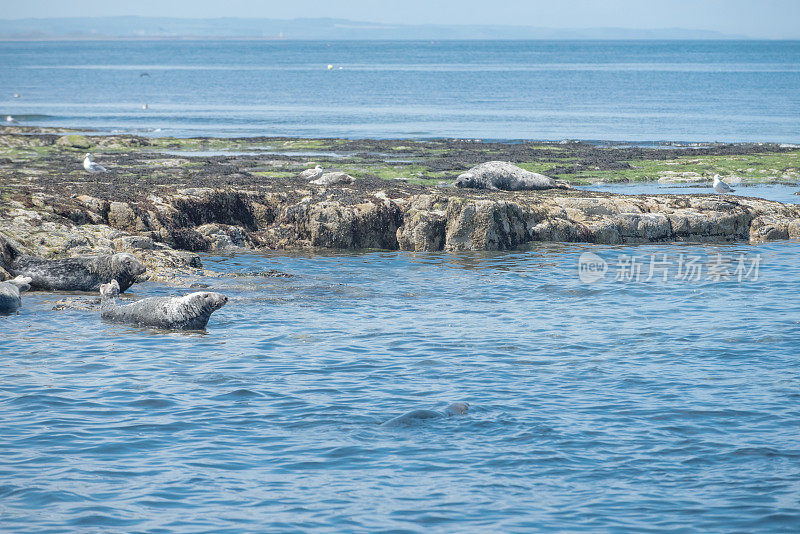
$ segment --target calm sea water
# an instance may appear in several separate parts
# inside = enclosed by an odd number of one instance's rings
[[[238,42],[222,41],[162,42],[78,42],[0,43],[0,114],[18,116],[23,124],[96,128],[158,135],[406,137],[448,137],[492,139],[542,139],[800,142],[800,42],[691,41],[365,42]]]
[[[621,194],[655,194],[659,195],[666,194],[716,194],[712,187],[714,181],[707,181],[703,183],[692,183],[682,184],[651,182],[629,183],[601,183],[584,186],[577,186],[578,189]],[[733,193],[729,194],[724,198],[737,197],[748,197],[759,198],[791,204],[800,204],[800,185],[776,184],[740,184],[732,184],[735,189]]]
[[[249,276],[210,278],[206,281],[232,298],[212,319],[206,334],[163,333],[101,323],[98,312],[50,310],[60,295],[28,293],[20,316],[0,318],[0,516],[3,530],[18,532],[196,532],[377,531],[416,532],[515,531],[797,532],[800,527],[800,318],[798,242],[754,246],[542,246],[523,252],[488,254],[420,254],[384,252],[330,255],[247,254],[204,258],[208,268],[240,275],[274,268],[293,275],[290,279]],[[382,428],[380,422],[416,408],[440,409],[456,399],[471,402],[471,413],[403,428]],[[580,282],[577,265],[582,253],[593,252],[609,264],[606,279],[591,284]],[[644,262],[654,254],[671,269],[627,282],[622,260]],[[695,256],[707,267],[699,280],[678,277],[677,261]],[[181,290],[150,283],[133,286],[137,296],[170,294]],[[737,280],[738,261],[752,269],[758,257],[758,271]],[[724,265],[730,277],[710,278],[712,265]]]

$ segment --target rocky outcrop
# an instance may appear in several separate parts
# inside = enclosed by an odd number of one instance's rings
[[[39,209],[31,209],[16,201],[7,202],[0,216],[0,278],[8,279],[14,263],[18,256],[26,255],[44,258],[57,258],[125,252],[133,254],[147,269],[146,279],[171,282],[198,275],[202,266],[199,256],[190,252],[174,249],[166,243],[158,241],[146,235],[138,235],[111,227],[100,213],[88,213],[77,198],[72,200],[76,203],[65,211],[58,200],[46,197],[40,200],[43,207]],[[74,211],[84,214],[83,223],[76,223],[67,214]]]
[[[647,195],[631,196],[556,190],[537,192],[471,191],[413,186],[384,189],[384,182],[370,186],[318,188],[298,184],[278,190],[189,189],[147,196],[138,201],[106,200],[84,195],[62,200],[38,192],[14,201],[5,200],[0,213],[0,269],[20,253],[51,257],[131,252],[145,264],[152,279],[168,279],[201,267],[196,251],[218,251],[232,249],[284,249],[317,247],[337,249],[383,249],[418,251],[513,250],[544,241],[601,243],[610,244],[671,242],[744,241],[759,242],[800,237],[800,207],[760,199],[703,195]],[[7,278],[9,273],[0,270],[0,277]]]
[[[406,213],[403,226],[398,230],[398,244],[403,250],[511,250],[536,241],[581,242],[612,244],[662,242],[695,242],[747,240],[758,242],[800,236],[800,209],[796,206],[755,199],[718,200],[705,197],[673,196],[634,197],[616,196],[583,198],[558,196],[545,198],[528,197],[487,199],[441,198],[425,210],[426,203],[417,202]]]
[[[324,198],[317,200],[307,196],[299,202],[281,207],[272,222],[265,229],[262,239],[264,245],[271,248],[317,247],[347,249],[397,249],[397,230],[402,223],[402,211],[396,203],[370,198],[351,204]]]

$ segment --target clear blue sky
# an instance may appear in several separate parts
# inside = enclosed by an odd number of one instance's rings
[[[800,0],[479,0],[282,0],[278,1],[234,0],[129,0],[125,2],[110,0],[1,0],[0,18],[113,16],[122,15],[205,18],[224,17],[290,18],[307,17],[329,17],[389,23],[484,24],[508,24],[555,28],[619,27],[643,29],[678,27],[682,28],[711,30],[760,38],[800,38]]]

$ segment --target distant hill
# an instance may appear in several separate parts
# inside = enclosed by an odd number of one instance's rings
[[[588,39],[609,40],[648,39],[658,40],[683,39],[747,39],[746,36],[729,35],[713,31],[672,28],[647,30],[620,28],[560,29],[519,26],[489,25],[405,25],[374,23],[330,18],[304,18],[288,20],[231,18],[194,19],[123,16],[125,17],[0,19],[0,40],[56,40],[145,39],[179,39],[202,38],[322,40],[454,40],[458,39],[493,40],[502,39],[519,40],[542,39],[551,40]]]

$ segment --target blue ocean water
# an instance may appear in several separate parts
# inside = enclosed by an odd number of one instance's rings
[[[24,124],[94,128],[159,135],[278,136],[413,138],[448,137],[490,139],[674,141],[757,141],[800,143],[800,41],[525,41],[357,42],[234,41],[124,42],[0,42],[0,114],[14,114]]]
[[[278,253],[204,257],[207,268],[237,276],[211,277],[205,281],[232,298],[211,320],[206,334],[164,333],[102,323],[98,311],[52,311],[59,294],[27,293],[20,316],[0,317],[0,516],[3,530],[17,532],[266,532],[310,531],[475,532],[585,531],[646,532],[797,532],[800,526],[800,308],[797,291],[799,243],[635,246],[544,245],[513,253],[420,254],[385,252],[328,255]],[[441,409],[454,400],[468,401],[473,409],[464,416],[438,419],[403,428],[383,428],[380,423],[415,408]],[[591,251],[609,264],[605,279],[584,283],[577,272],[581,255]],[[635,278],[619,266],[655,258],[670,269]],[[182,289],[147,282],[132,288],[137,296],[174,294]],[[681,259],[698,256],[705,268],[697,278],[678,275]],[[285,279],[246,274],[275,268],[294,276]]]
[[[712,181],[692,183],[660,183],[652,180],[651,182],[628,183],[599,183],[586,186],[577,186],[577,188],[591,191],[633,195],[644,194],[650,195],[657,194],[680,194],[684,195],[701,194],[717,194],[712,188]],[[734,192],[725,198],[738,197],[750,197],[776,201],[788,204],[800,204],[800,192],[798,185],[780,184],[739,184],[733,184]]]

